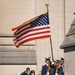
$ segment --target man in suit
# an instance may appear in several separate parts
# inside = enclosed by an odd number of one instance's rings
[[[61,58],[60,65],[58,69],[58,75],[64,75],[64,60],[65,59]]]
[[[41,75],[50,75],[50,67],[51,63],[50,58],[45,58],[45,62],[46,64],[42,66],[42,68]]]
[[[59,68],[60,60],[56,60],[55,72],[55,75],[59,75]]]
[[[22,75],[30,75],[30,68],[28,66],[25,71],[20,74]]]

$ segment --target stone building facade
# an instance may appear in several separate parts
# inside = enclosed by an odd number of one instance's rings
[[[45,12],[46,10],[45,4],[48,3],[49,5],[49,13],[50,23],[50,27],[52,42],[54,57],[54,59],[60,59],[60,57],[64,57],[63,50],[60,49],[60,46],[62,42],[64,39],[65,35],[67,32],[70,26],[70,25],[74,18],[73,12],[75,11],[74,7],[75,5],[75,1],[73,0],[0,0],[0,36],[5,35],[5,36],[9,35],[13,35],[13,32],[10,30],[14,27],[17,26],[30,19]],[[31,51],[30,50],[34,51],[35,50],[36,57],[35,62],[36,60],[36,64],[34,65],[27,64],[23,65],[0,65],[0,74],[3,75],[7,74],[8,75],[20,75],[21,72],[24,71],[27,66],[31,67],[30,68],[35,70],[36,71],[36,75],[40,74],[42,65],[44,64],[44,59],[45,57],[49,57],[49,54],[51,57],[51,50],[50,43],[50,39],[43,39],[45,40],[41,39],[43,40],[38,40],[29,42],[24,45],[29,44],[26,46],[22,46],[18,49],[21,50],[23,50],[27,51],[27,50]],[[0,38],[0,44],[14,44],[12,38]],[[0,50],[1,52],[3,48],[5,50],[3,51],[10,50],[14,50],[17,48],[14,46],[0,46]],[[34,44],[34,46],[27,46],[30,44]],[[7,68],[8,66],[8,70]],[[9,73],[8,71],[9,69]]]
[[[75,18],[74,21],[73,21],[69,30],[65,38],[65,39],[60,47],[62,49],[64,49],[64,53],[65,63],[65,75],[75,75],[75,68],[74,70],[75,66],[74,64],[75,62],[75,57],[74,59],[75,55]]]

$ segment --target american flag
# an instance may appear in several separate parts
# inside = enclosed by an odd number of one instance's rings
[[[16,47],[18,47],[23,44],[29,41],[36,40],[37,39],[50,38],[51,37],[50,32],[49,18],[48,13],[44,13],[46,14],[43,14],[30,20],[29,21],[26,25],[26,23],[22,23],[24,24],[20,26],[15,29],[14,27],[15,31],[14,34],[14,38],[15,36],[14,42],[16,45]]]

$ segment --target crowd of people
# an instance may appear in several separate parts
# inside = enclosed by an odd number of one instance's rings
[[[51,58],[45,58],[45,65],[43,65],[41,71],[41,75],[64,75],[64,59],[62,58],[59,60],[54,60],[52,63],[50,59]],[[30,70],[30,68],[28,66],[25,71],[20,74],[21,75],[35,75],[35,71],[34,70]]]
[[[62,58],[59,60],[54,60],[52,63],[50,59],[51,58],[45,58],[45,62],[46,64],[42,66],[41,75],[64,75],[64,58]]]
[[[25,71],[20,74],[21,75],[35,75],[35,71],[34,70],[30,70],[30,68],[28,66]]]

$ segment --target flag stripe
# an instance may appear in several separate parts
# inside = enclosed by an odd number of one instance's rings
[[[46,27],[41,26],[43,27],[40,26],[40,28],[36,27],[37,28],[33,28],[29,29],[31,28],[25,29],[26,30],[22,32],[17,35],[16,34],[16,38],[18,38],[25,34],[25,35],[30,32],[30,33],[33,32],[42,31],[40,30],[44,31],[48,31],[49,30],[50,32],[50,26],[44,26]]]
[[[32,36],[42,34],[49,33],[50,35],[50,31],[45,31],[43,32],[39,32],[31,34],[26,35],[16,41],[19,41],[30,36]]]
[[[32,36],[27,37],[19,41],[21,41],[25,39],[36,37],[41,36],[50,35],[50,33],[42,33],[44,34],[40,34]]]
[[[28,38],[40,36],[51,35],[50,32],[51,31],[47,31],[43,32],[40,32],[32,34],[28,34],[18,39],[14,39],[15,42],[16,40],[16,43],[24,39],[27,39]]]
[[[26,39],[28,40],[23,40],[23,41],[18,43],[18,45],[15,45],[18,47],[23,44],[30,41],[38,39],[49,38],[52,36],[50,35],[46,35],[44,36],[40,36],[32,38]]]
[[[35,17],[25,22],[21,25],[18,26],[14,28],[12,28],[12,31],[18,30],[17,31],[22,28],[25,26],[23,25],[26,25],[30,23],[32,21],[34,21],[32,20],[38,17]]]
[[[14,34],[14,36],[18,37],[17,38],[23,35],[24,34],[28,33],[29,31],[30,33],[30,27],[29,27],[23,31],[19,33]]]
[[[43,36],[41,37],[49,35],[47,36],[51,36],[50,35],[49,33],[43,33],[45,34],[33,35],[35,36],[30,36],[19,41],[16,41],[16,43],[19,43],[25,40],[32,38]]]
[[[14,40],[15,42],[16,40],[16,43],[27,39],[30,38],[32,38],[40,36],[50,35],[50,31],[45,31],[47,32],[42,32],[42,34],[38,33],[36,34],[32,34],[32,37],[30,33],[30,35],[27,35],[22,38]]]
[[[21,36],[18,38],[16,39],[20,39],[21,37],[32,34],[36,34],[42,32],[51,31],[48,29],[44,29],[46,30],[41,30],[33,31],[23,35],[24,36]]]
[[[30,27],[29,23],[28,25],[26,25],[22,28],[16,31],[17,35],[18,34],[28,28],[30,28]]]
[[[31,25],[27,25],[21,29],[15,32],[18,34],[31,27],[29,26]],[[46,25],[48,26],[43,26],[49,28],[50,28],[50,26]],[[41,25],[41,27],[42,27],[42,26]],[[38,28],[39,28],[39,27],[38,26]],[[36,28],[35,27],[35,29],[36,29]]]
[[[46,31],[40,31],[32,32],[25,34],[22,36],[16,39],[19,40],[26,36],[31,35],[37,34],[46,33],[46,32],[50,33],[49,29],[48,31],[44,30]]]
[[[44,26],[34,27],[32,31],[32,29],[31,27],[32,32],[34,30],[37,30],[41,28],[41,29],[46,28],[50,28],[50,25],[48,25]],[[16,34],[16,35],[21,33],[22,32],[26,32],[28,28],[25,28],[24,30],[19,33]],[[29,25],[28,24],[28,26],[29,26]]]

